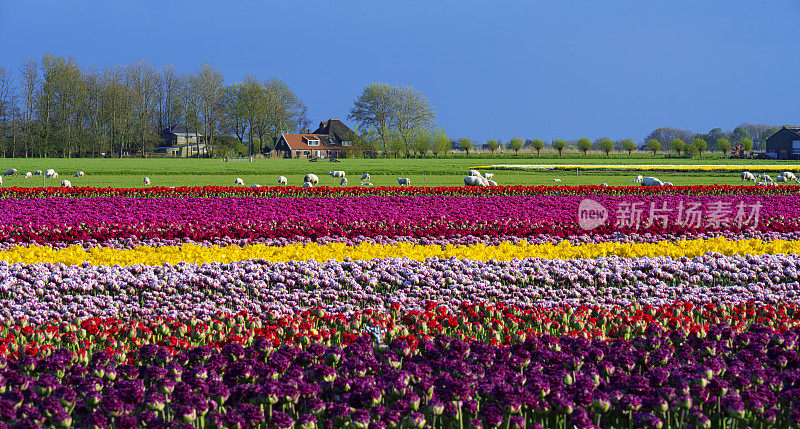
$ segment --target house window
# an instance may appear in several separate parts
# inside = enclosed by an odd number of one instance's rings
[[[352,146],[352,142],[350,141],[342,141],[342,146]]]
[[[319,146],[320,141],[318,140],[308,140],[308,145],[311,146]]]

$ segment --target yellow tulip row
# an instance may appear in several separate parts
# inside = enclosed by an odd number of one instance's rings
[[[175,264],[183,261],[193,263],[220,262],[224,263],[252,259],[262,259],[270,261],[310,260],[324,261],[348,258],[360,260],[383,258],[405,257],[415,260],[424,260],[431,257],[482,260],[505,260],[529,258],[563,259],[609,257],[695,257],[712,251],[723,255],[746,254],[779,254],[800,253],[800,240],[794,241],[776,240],[767,242],[756,239],[746,240],[727,240],[722,238],[653,243],[605,243],[572,245],[566,241],[559,244],[514,244],[507,242],[496,245],[419,245],[404,243],[390,245],[374,244],[364,244],[349,246],[339,243],[322,245],[316,244],[295,244],[279,247],[273,247],[260,244],[247,246],[206,247],[190,244],[179,246],[152,247],[142,246],[129,249],[95,248],[87,250],[77,245],[57,250],[47,246],[17,247],[0,252],[0,259],[13,263],[61,263],[69,265],[78,265],[86,261],[94,265],[162,265],[166,263]]]

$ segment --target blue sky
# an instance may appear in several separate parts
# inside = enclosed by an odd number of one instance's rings
[[[247,73],[263,78],[276,77],[287,82],[307,105],[313,122],[333,117],[343,119],[362,88],[374,81],[411,86],[422,91],[438,111],[438,120],[452,138],[469,137],[481,142],[489,138],[560,138],[601,137],[641,139],[655,127],[670,126],[704,132],[716,126],[729,130],[741,122],[800,125],[800,0],[654,1],[571,0],[537,1],[405,0],[401,2],[304,0],[300,2],[256,1],[27,1],[0,1],[0,64],[16,70],[25,57],[41,58],[46,53],[72,56],[80,65],[100,67],[145,59],[156,65],[172,62],[180,71],[193,71],[206,61],[222,70],[228,83],[241,80]]]

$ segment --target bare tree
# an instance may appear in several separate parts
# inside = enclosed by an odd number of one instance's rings
[[[375,132],[379,139],[381,148],[384,153],[388,153],[390,149],[388,146],[388,140],[389,134],[394,117],[396,113],[395,91],[389,84],[379,83],[373,83],[366,87],[356,100],[348,115],[348,119],[355,121],[358,126],[368,132]]]
[[[223,73],[206,62],[195,76],[196,82],[196,88],[199,104],[200,112],[202,116],[205,144],[207,148],[211,147],[213,139],[214,127],[214,115],[223,91],[224,85],[224,78]],[[197,140],[198,150],[198,157],[200,157],[200,142]]]
[[[158,102],[157,97],[158,76],[151,64],[144,61],[140,61],[129,66],[127,72],[126,80],[131,92],[132,102],[132,106],[135,113],[137,134],[140,138],[140,148],[142,157],[145,157],[149,145],[155,137],[154,129],[155,125],[154,120]]]
[[[426,98],[422,94],[421,92],[410,87],[402,87],[394,90],[394,116],[392,120],[392,124],[396,129],[402,140],[406,157],[410,156],[415,133],[428,129],[434,125],[436,114]]]
[[[295,94],[291,91],[286,83],[278,79],[269,79],[264,86],[265,90],[265,98],[261,101],[262,111],[262,125],[260,128],[261,133],[259,137],[264,151],[264,136],[271,138],[272,145],[268,151],[271,151],[280,134],[283,132],[291,130],[300,114],[301,103]]]
[[[31,58],[26,58],[23,62],[20,68],[20,86],[22,91],[23,107],[22,115],[23,129],[23,134],[25,153],[25,157],[29,157],[32,141],[34,136],[33,127],[33,122],[36,106],[36,101],[37,87],[39,82],[38,63]]]

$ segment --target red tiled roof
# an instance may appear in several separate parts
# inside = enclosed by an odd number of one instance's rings
[[[328,135],[322,134],[281,134],[287,143],[291,150],[333,150],[342,149],[342,146],[332,146],[324,145],[324,142],[328,141],[329,139]],[[308,140],[320,140],[320,146],[308,146]]]

